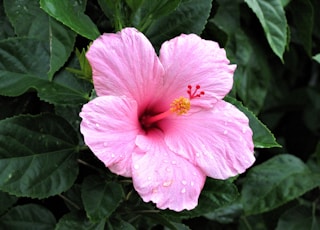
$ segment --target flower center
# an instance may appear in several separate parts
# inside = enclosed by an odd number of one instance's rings
[[[169,110],[166,111],[159,114],[153,115],[143,115],[140,120],[141,126],[145,129],[150,127],[156,122],[165,118],[174,113],[177,115],[182,115],[187,113],[190,109],[191,105],[190,101],[192,99],[200,97],[205,94],[203,90],[199,92],[200,86],[201,85],[196,85],[195,89],[192,92],[192,86],[188,84],[187,88],[188,88],[187,92],[189,96],[189,98],[188,98],[181,96],[180,97],[175,99],[171,102]]]

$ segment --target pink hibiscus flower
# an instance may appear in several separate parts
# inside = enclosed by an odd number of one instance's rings
[[[85,142],[93,152],[112,172],[127,177],[132,177],[134,187],[145,202],[153,201],[161,210],[167,208],[177,211],[193,209],[196,205],[207,176],[218,179],[225,179],[243,172],[254,163],[252,134],[247,117],[234,106],[222,100],[232,87],[235,65],[230,65],[225,52],[216,42],[204,40],[194,34],[182,35],[164,43],[161,48],[159,58],[147,37],[133,28],[127,28],[115,34],[104,34],[94,41],[87,53],[87,57],[93,69],[93,82],[98,97],[84,105],[80,114],[82,118],[81,129]]]

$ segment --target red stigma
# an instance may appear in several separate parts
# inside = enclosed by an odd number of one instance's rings
[[[192,87],[193,86],[189,85],[186,87],[188,88],[187,93],[189,94],[189,98],[191,99],[193,98],[200,97],[200,96],[205,94],[205,92],[203,91],[199,91],[201,92],[197,91],[201,88],[200,85],[196,85],[196,86],[193,92],[192,91]]]

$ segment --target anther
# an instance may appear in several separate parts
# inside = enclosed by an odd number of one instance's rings
[[[176,113],[178,115],[186,114],[189,110],[191,105],[190,102],[190,100],[184,97],[182,97],[175,99],[170,105],[170,111]]]

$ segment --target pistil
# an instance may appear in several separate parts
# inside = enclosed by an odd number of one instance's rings
[[[170,105],[170,109],[166,111],[156,115],[152,116],[144,116],[141,121],[142,125],[146,127],[150,127],[151,125],[152,124],[169,116],[170,115],[174,114],[181,115],[187,113],[189,110],[191,105],[190,104],[190,100],[184,97],[180,97],[172,101],[172,102]]]

